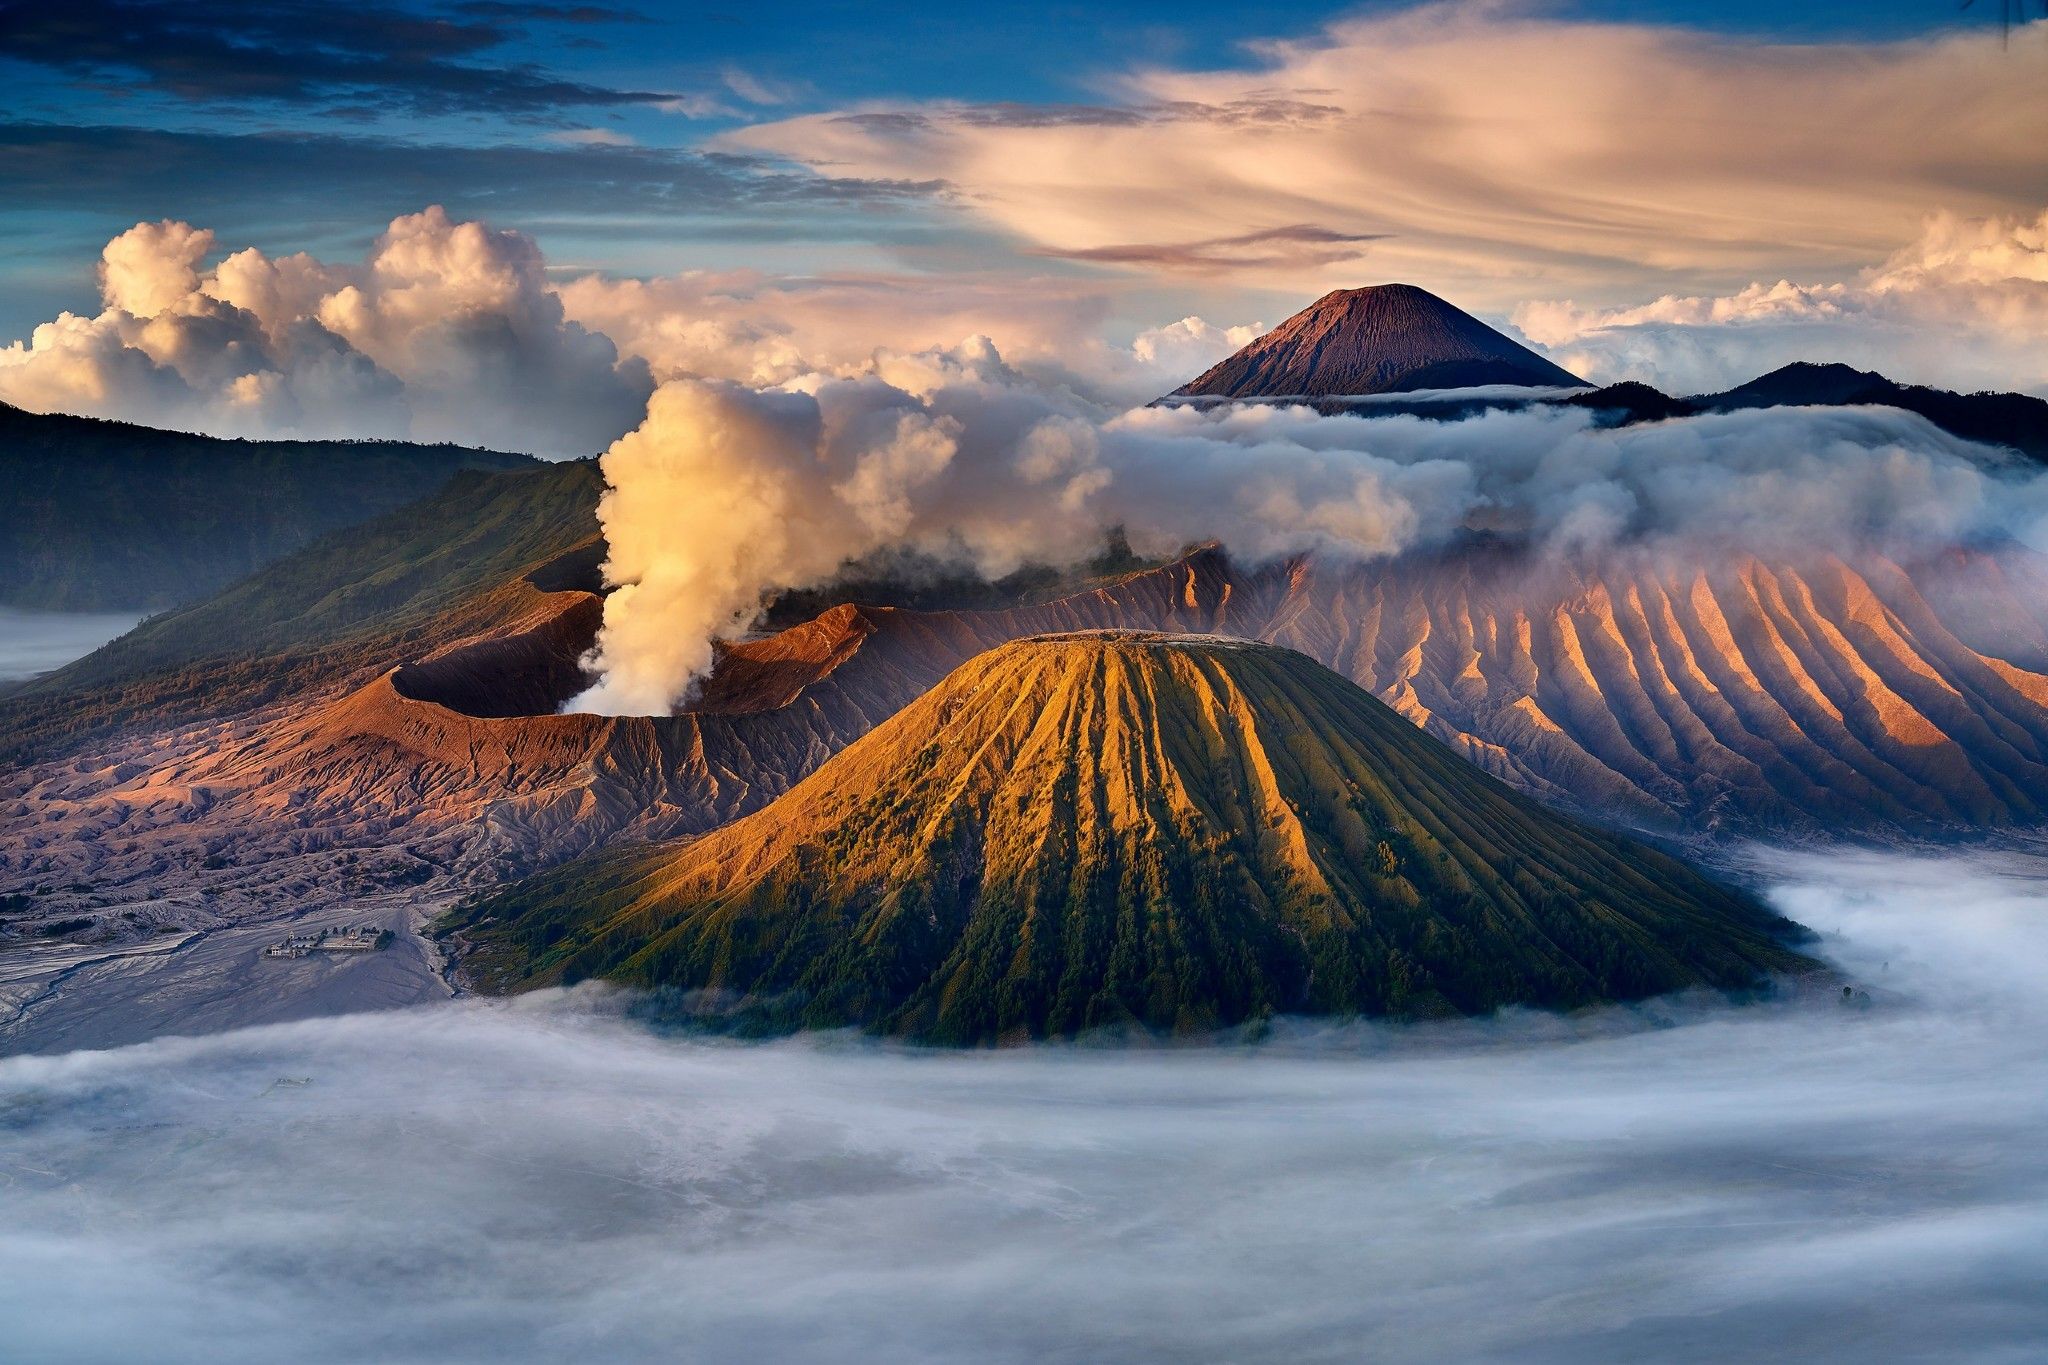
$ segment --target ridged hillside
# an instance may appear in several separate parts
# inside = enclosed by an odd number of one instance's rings
[[[1112,627],[1225,634],[1287,645],[1344,674],[1484,770],[1549,803],[1677,831],[1796,837],[1829,832],[1941,834],[1991,827],[2040,825],[2048,810],[2048,615],[2038,607],[2048,571],[2031,555],[1961,556],[1909,569],[1878,557],[1793,564],[1737,559],[1705,570],[1640,559],[1542,572],[1512,547],[1476,545],[1371,564],[1302,560],[1247,570],[1214,550],[1046,604],[1002,610],[922,612],[846,605],[783,633],[731,647],[692,712],[661,718],[511,717],[507,701],[545,690],[544,678],[471,657],[480,642],[382,680],[273,771],[336,773],[332,819],[381,800],[378,790],[423,780],[493,802],[495,831],[534,866],[624,833],[638,838],[701,831],[756,809],[979,651],[1034,633]],[[548,678],[578,646],[564,635]]]
[[[1179,389],[1170,397],[1224,399],[1354,396],[1491,385],[1580,386],[1583,381],[1440,298],[1412,285],[1392,284],[1332,292]]]
[[[1789,927],[1752,901],[1655,852],[1560,818],[1482,774],[1347,681],[1292,651],[1221,638],[1113,631],[1036,637],[982,654],[766,809],[691,844],[570,867],[484,901],[466,916],[477,967],[500,987],[603,978],[711,992],[765,1026],[863,1026],[950,1044],[1056,1035],[1125,1024],[1194,1032],[1283,1012],[1425,1015],[1486,1012],[1509,1004],[1574,1007],[1700,985],[1733,989],[1813,965],[1781,944]]]
[[[461,470],[532,469],[540,463],[528,456],[457,447],[384,441],[251,441],[222,439],[60,414],[35,414],[0,403],[0,556],[0,602],[40,609],[160,608],[198,600],[330,532],[363,523],[437,491]]]

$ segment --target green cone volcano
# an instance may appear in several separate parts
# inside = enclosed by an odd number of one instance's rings
[[[770,1026],[858,1026],[951,1043],[1063,1035],[1118,1024],[1194,1032],[1285,1012],[1416,1016],[1484,1012],[1512,1004],[1569,1008],[1699,985],[1731,989],[1814,964],[1781,945],[1789,926],[1752,901],[1662,854],[1556,816],[1483,774],[1346,680],[1290,650],[1216,638],[1093,631],[1023,640],[980,655],[767,808],[701,839],[573,864],[473,906],[457,918],[474,977],[505,989],[598,978],[705,992]]]

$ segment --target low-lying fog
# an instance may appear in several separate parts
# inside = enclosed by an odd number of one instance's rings
[[[0,1062],[0,1313],[10,1361],[978,1360],[2021,1360],[2048,1338],[2048,859],[1851,855],[1777,860],[1782,908],[1828,935],[1823,950],[1869,988],[1867,1009],[1822,1000],[1742,1010],[1661,1005],[1588,1022],[1300,1031],[1267,1048],[916,1054],[838,1038],[751,1045],[656,1038],[591,996],[362,1015],[117,1050]]]
[[[0,606],[0,683],[34,677],[80,658],[134,627],[143,616],[139,613],[91,613],[35,611]]]

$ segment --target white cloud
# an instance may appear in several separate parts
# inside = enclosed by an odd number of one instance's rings
[[[729,91],[749,104],[760,106],[772,106],[788,103],[800,94],[800,87],[790,83],[768,79],[737,66],[729,65],[721,71],[721,80]]]
[[[1196,316],[1187,316],[1176,322],[1141,332],[1134,340],[1131,347],[1135,360],[1163,376],[1180,375],[1193,378],[1263,334],[1265,326],[1258,323],[1220,328]]]
[[[612,342],[566,319],[531,239],[453,220],[437,207],[394,220],[361,265],[329,265],[302,254],[273,258],[247,248],[204,270],[213,234],[179,222],[141,224],[109,242],[100,268],[106,310],[91,319],[66,313],[0,353],[0,399],[34,410],[75,412],[232,435],[378,436],[457,441],[556,455],[592,454],[638,420],[650,383],[643,362],[621,359]]]
[[[146,318],[170,310],[199,287],[199,264],[213,246],[213,233],[171,219],[155,223],[141,223],[114,238],[103,251],[99,274],[103,296],[108,307]]]
[[[1518,327],[1562,364],[1602,383],[1632,377],[1681,393],[1720,390],[1794,360],[1832,360],[1881,371],[1894,379],[1965,390],[1996,388],[2048,392],[2048,210],[2035,217],[1962,218],[1950,212],[1932,215],[1916,240],[1849,281],[1829,284],[1755,283],[1725,296],[1665,296],[1635,307],[1582,308],[1569,301],[1524,304],[1513,313]]]
[[[849,377],[872,372],[877,354],[947,347],[976,334],[997,335],[1012,366],[1043,383],[1113,407],[1145,402],[1201,371],[1259,332],[1258,325],[1217,326],[1195,317],[1138,333],[1127,346],[1105,336],[1112,297],[1097,285],[1044,277],[944,277],[849,273],[787,278],[746,271],[688,273],[642,281],[585,274],[556,287],[534,240],[430,209],[393,220],[362,263],[329,264],[302,253],[274,257],[244,248],[207,267],[215,235],[181,222],[141,223],[108,243],[100,266],[105,310],[93,318],[66,313],[0,353],[0,399],[36,411],[67,411],[239,436],[405,436],[564,454],[594,454],[639,420],[653,378],[713,378],[766,388],[812,376]]]
[[[673,97],[658,102],[655,107],[661,111],[692,119],[717,119],[738,117],[738,111],[718,97],[703,93],[693,93]]]
[[[1121,407],[1145,402],[1178,386],[1263,332],[1261,323],[1218,326],[1196,316],[1138,332],[1127,346],[1104,338],[1112,299],[1098,286],[1063,279],[1023,277],[928,277],[851,273],[792,278],[745,271],[701,271],[643,281],[588,275],[568,281],[558,289],[570,319],[615,339],[623,350],[647,360],[658,379],[696,376],[767,388],[811,375],[848,377],[872,371],[877,355],[951,347],[973,335],[993,337],[1007,364],[1051,387],[1067,387],[1103,404]]]

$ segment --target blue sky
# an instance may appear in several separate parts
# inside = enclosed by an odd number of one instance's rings
[[[1032,107],[1113,104],[1132,70],[1222,71],[1258,66],[1261,42],[1313,39],[1331,20],[1396,8],[1299,4],[774,4],[443,3],[281,4],[24,0],[0,6],[0,64],[11,95],[0,144],[0,338],[19,336],[59,309],[94,305],[93,259],[108,237],[140,219],[181,218],[216,229],[223,244],[355,256],[389,218],[431,202],[536,234],[557,266],[647,275],[698,266],[773,270],[983,268],[1002,255],[1001,232],[956,210],[929,177],[822,175],[782,154],[738,153],[718,139],[746,126],[820,111],[939,101]],[[1540,15],[1680,26],[1787,41],[1877,40],[1998,23],[1993,0],[1963,10],[1937,0],[1703,3],[1672,0],[1650,6],[1604,2],[1540,8]],[[1073,273],[1071,262],[1038,262],[1037,270]]]

